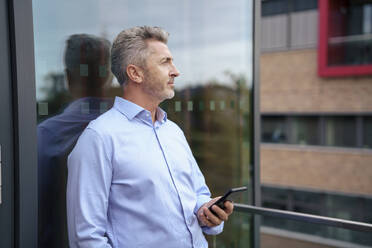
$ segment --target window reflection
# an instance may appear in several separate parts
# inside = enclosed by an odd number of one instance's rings
[[[53,87],[48,90],[49,104],[44,103],[44,108],[51,107],[51,113],[55,113],[58,105],[68,99],[72,100],[60,113],[41,122],[38,126],[38,167],[39,189],[39,247],[68,247],[66,219],[65,194],[67,170],[67,158],[78,138],[90,121],[96,118],[111,105],[111,100],[105,97],[105,85],[109,83],[112,77],[109,71],[110,49],[110,42],[105,39],[85,34],[71,35],[67,40],[64,55],[65,75],[68,91],[62,87],[64,76],[52,74],[48,76],[53,83]],[[39,114],[42,108],[39,103]]]
[[[122,30],[129,27],[146,25],[163,27],[171,36],[169,47],[182,74],[175,82],[176,94],[174,99],[164,102],[162,106],[168,113],[168,117],[179,125],[183,130],[213,195],[223,194],[230,187],[250,184],[251,147],[251,122],[252,50],[252,1],[196,0],[185,0],[175,2],[171,0],[151,1],[117,1],[113,0],[101,1],[82,0],[78,2],[70,0],[55,2],[33,1],[33,9],[35,40],[36,83],[39,155],[39,215],[40,219],[39,234],[40,247],[66,247],[67,240],[65,226],[65,196],[64,192],[66,167],[65,160],[81,132],[88,123],[109,108],[113,97],[121,94],[121,89],[107,69],[106,52],[106,45]],[[63,63],[66,40],[70,40],[75,34],[86,34],[86,38],[96,39],[105,44],[95,49],[83,42],[76,46],[76,56],[72,60],[74,64],[73,73],[67,70],[67,63]],[[217,243],[219,247],[228,247],[232,240],[243,240],[239,245],[247,247],[249,239],[238,238],[248,234],[241,231],[244,223],[237,221],[216,240],[210,239],[210,247]],[[246,196],[242,201],[249,202],[250,198]],[[94,62],[89,62],[88,54]]]

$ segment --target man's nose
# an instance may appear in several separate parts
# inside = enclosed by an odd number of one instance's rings
[[[176,66],[173,64],[172,66],[172,70],[170,72],[170,76],[173,77],[177,77],[181,74],[180,73]]]

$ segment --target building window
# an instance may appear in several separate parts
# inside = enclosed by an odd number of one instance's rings
[[[262,128],[261,141],[264,143],[278,143],[287,144],[312,145],[342,147],[350,147],[367,148],[372,149],[372,116],[370,115],[361,116],[351,115],[343,115],[336,116],[332,115],[324,116],[315,116],[317,115],[309,116],[293,115],[289,114],[285,115],[262,114],[261,118]]]
[[[332,0],[319,1],[319,29],[318,70],[320,76],[340,76],[363,75],[372,75],[372,1]]]
[[[288,143],[289,141],[287,136],[286,127],[286,121],[285,123],[286,118],[281,116],[272,116],[274,117],[266,116],[268,117],[263,117],[262,126],[262,142],[273,143]]]
[[[262,142],[267,143],[284,143],[289,144],[312,145],[320,145],[319,130],[319,118],[311,116],[268,116],[264,115],[262,118]]]
[[[365,117],[363,121],[363,147],[368,148],[372,148],[372,117]]]
[[[293,11],[295,12],[300,11],[304,11],[313,9],[317,9],[318,5],[318,0],[294,0],[293,3]]]
[[[356,147],[356,122],[355,117],[328,117],[325,124],[326,132],[325,141],[325,145],[329,146],[350,147]]]
[[[316,48],[318,39],[318,21],[317,0],[267,0],[262,2],[261,42],[261,51],[265,52],[274,51],[279,51],[303,48]]]
[[[286,14],[291,12],[304,11],[313,9],[317,9],[318,4],[318,0],[263,0],[262,3],[262,16],[269,16],[281,14]]]
[[[288,0],[266,0],[262,1],[262,16],[267,16],[280,14],[284,14],[289,12],[289,7]]]
[[[372,215],[370,210],[372,206],[372,198],[369,196],[356,195],[343,193],[336,193],[316,190],[302,189],[290,187],[283,187],[268,185],[262,185],[262,207],[274,207],[278,209],[305,213],[319,215],[323,215],[338,218],[345,218],[370,223],[372,222]],[[322,236],[322,237],[341,241],[350,242],[361,245],[370,245],[372,241],[372,236],[367,233],[356,232],[348,230],[343,230],[342,232],[338,232],[331,228],[306,225],[300,222],[296,222],[268,217],[263,217],[263,226],[276,228],[290,231]]]
[[[318,118],[316,117],[294,117],[291,123],[292,142],[290,142],[294,144],[309,145],[318,145],[320,144],[319,133],[318,122]]]

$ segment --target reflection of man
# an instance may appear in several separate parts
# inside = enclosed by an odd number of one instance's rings
[[[90,121],[96,118],[110,106],[110,101],[103,98],[103,88],[110,79],[110,73],[108,73],[110,53],[110,43],[104,39],[88,35],[71,35],[66,43],[65,55],[64,57],[66,77],[70,92],[74,100],[62,113],[47,120],[38,125],[38,150],[39,194],[39,247],[68,247],[66,216],[66,206],[65,197],[66,193],[67,157],[81,133]]]
[[[219,217],[213,215],[208,208],[213,202],[203,176],[198,167],[185,138],[178,126],[168,119],[166,113],[158,107],[159,103],[174,96],[174,79],[180,74],[173,63],[173,58],[166,44],[169,35],[158,27],[136,27],[121,32],[114,42],[112,49],[112,71],[123,86],[123,98],[116,97],[113,108],[89,124],[79,139],[68,160],[68,171],[67,202],[69,237],[71,247],[161,247],[165,248],[204,247],[208,245],[202,233],[217,234],[223,230],[222,221],[227,219],[233,208],[232,202],[225,202],[225,211],[216,206],[212,207]]]

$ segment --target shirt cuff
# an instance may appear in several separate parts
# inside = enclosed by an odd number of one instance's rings
[[[220,225],[213,227],[209,227],[205,226],[201,227],[203,232],[208,235],[215,235],[219,234],[223,231],[224,223],[223,221]],[[201,206],[203,206],[203,205],[211,200],[211,198],[207,196],[199,196],[194,211],[195,215],[197,215],[197,213]]]
[[[224,223],[223,221],[220,225],[213,227],[202,227],[202,231],[206,234],[211,235],[215,235],[219,234],[223,231]]]

